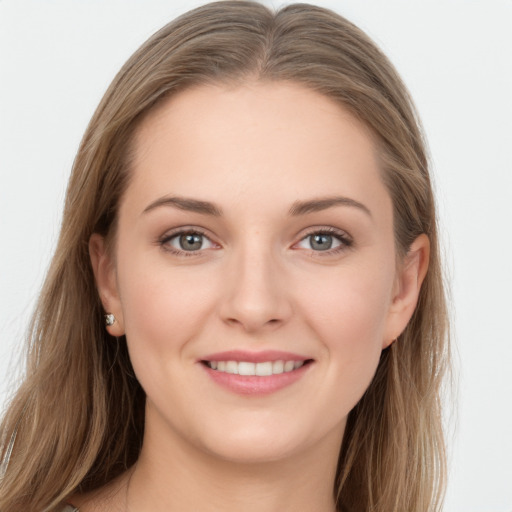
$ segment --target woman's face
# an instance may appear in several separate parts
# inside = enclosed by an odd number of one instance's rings
[[[407,262],[396,266],[391,199],[381,179],[374,143],[367,129],[332,100],[295,84],[255,83],[233,88],[206,86],[189,89],[172,98],[145,119],[137,134],[132,179],[121,202],[115,252],[111,259],[98,235],[91,239],[92,260],[105,309],[115,314],[117,322],[108,330],[115,335],[125,334],[134,370],[147,395],[146,436],[189,447],[230,460],[258,461],[279,459],[322,444],[339,447],[347,416],[366,390],[376,370],[381,351],[398,336],[411,316],[426,264],[427,243],[419,239]]]

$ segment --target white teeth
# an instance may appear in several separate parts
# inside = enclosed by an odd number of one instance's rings
[[[273,371],[272,362],[261,362],[256,364],[256,375],[261,376],[268,376],[273,374]]]
[[[208,362],[208,366],[215,370],[231,374],[237,374],[245,376],[269,376],[275,374],[280,374],[286,372],[290,372],[299,368],[304,365],[304,361],[287,361],[280,360],[276,361],[269,361],[256,363],[243,361],[239,362],[233,361],[214,361]]]
[[[229,373],[234,374],[238,374],[238,366],[237,362],[233,361],[228,361],[226,364],[226,372]]]
[[[289,372],[293,370],[294,368],[294,361],[286,361],[284,364],[284,372]]]
[[[251,375],[255,375],[255,363],[249,362],[239,362],[238,365],[238,372],[240,375],[244,375],[248,376]]]
[[[275,361],[272,366],[272,373],[274,374],[278,374],[283,373],[284,369],[284,362],[280,360],[276,361]]]

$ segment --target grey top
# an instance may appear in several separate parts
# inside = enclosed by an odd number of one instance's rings
[[[71,505],[65,505],[61,512],[79,512],[79,509]]]

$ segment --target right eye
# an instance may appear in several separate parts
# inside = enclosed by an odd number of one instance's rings
[[[207,237],[203,234],[195,231],[182,231],[166,237],[160,242],[163,247],[177,254],[189,253],[185,255],[191,255],[191,253],[196,253],[200,251],[216,247],[214,243]]]

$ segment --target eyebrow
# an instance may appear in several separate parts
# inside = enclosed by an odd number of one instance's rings
[[[144,209],[143,213],[146,213],[159,207],[164,206],[171,206],[183,210],[206,215],[218,216],[222,216],[222,210],[214,204],[210,202],[188,198],[173,196],[167,196],[160,198],[150,204]]]
[[[295,201],[289,210],[289,215],[294,216],[298,216],[310,213],[322,211],[332,207],[341,206],[346,206],[356,208],[364,212],[369,216],[372,217],[370,210],[363,204],[353,199],[340,196],[336,196],[303,201]],[[146,213],[159,207],[166,206],[174,207],[182,210],[219,217],[223,215],[222,209],[218,206],[211,202],[176,196],[164,196],[151,203],[144,209],[143,213]]]
[[[296,216],[320,211],[337,206],[344,206],[353,207],[365,212],[368,216],[372,217],[371,210],[363,204],[353,199],[340,196],[321,198],[306,201],[295,201],[289,211],[289,215]]]

